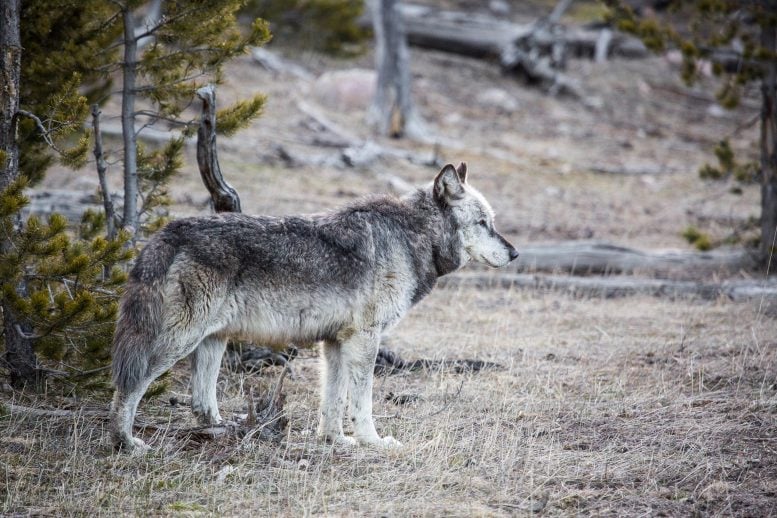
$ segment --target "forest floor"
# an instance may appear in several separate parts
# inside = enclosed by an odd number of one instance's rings
[[[144,435],[153,451],[138,458],[111,454],[104,421],[87,410],[108,408],[106,402],[2,393],[2,403],[72,408],[73,416],[45,418],[13,413],[0,419],[0,515],[134,514],[139,515],[522,515],[771,515],[777,507],[777,324],[758,301],[671,299],[642,296],[608,299],[542,291],[452,286],[438,289],[418,305],[390,336],[389,346],[407,358],[479,358],[503,366],[474,373],[430,369],[376,378],[374,398],[377,428],[406,444],[397,452],[334,448],[316,442],[319,367],[316,352],[305,349],[293,363],[297,377],[284,381],[288,427],[276,440],[225,438],[201,442],[179,431],[194,425],[187,409],[188,365],[176,366],[169,392],[141,404],[140,418],[158,426]],[[758,215],[758,187],[699,180],[698,171],[720,139],[729,137],[735,150],[755,157],[757,92],[748,92],[739,110],[720,112],[709,93],[710,77],[697,89],[685,88],[671,59],[571,61],[569,71],[591,95],[590,108],[572,99],[550,97],[500,74],[496,64],[411,48],[414,91],[419,108],[435,135],[445,136],[436,153],[446,162],[468,161],[472,183],[488,197],[497,212],[497,227],[515,244],[590,238],[642,249],[691,249],[680,233],[693,225],[718,242],[748,239],[747,222]],[[347,109],[323,103],[321,83],[268,72],[247,56],[230,65],[218,93],[220,106],[260,90],[270,98],[263,116],[245,131],[219,141],[219,158],[226,178],[240,193],[244,212],[277,214],[326,211],[363,194],[392,191],[391,176],[415,185],[429,182],[437,170],[398,159],[381,159],[366,167],[288,166],[276,155],[278,145],[302,157],[338,152],[315,144],[316,127],[299,103],[312,105],[340,127],[361,138],[375,139],[364,124],[364,103],[349,97]],[[273,385],[281,369],[269,368],[259,375],[224,370],[218,386],[223,416],[245,413],[247,393],[263,394]],[[197,172],[193,146],[188,146],[186,171],[172,181],[173,216],[208,212],[208,197]],[[287,56],[315,76],[330,71],[372,67],[372,55],[342,61],[288,50]],[[44,187],[94,190],[97,182],[91,170],[50,172]],[[431,155],[433,144],[379,138],[380,145]],[[514,107],[481,93],[495,89],[507,93]],[[388,395],[407,395],[408,404],[396,405]],[[114,121],[111,104],[105,108],[106,122]]]

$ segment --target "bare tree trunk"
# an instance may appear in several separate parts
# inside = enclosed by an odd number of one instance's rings
[[[91,112],[93,119],[94,141],[94,153],[99,182],[102,193],[103,204],[106,216],[106,226],[108,239],[112,240],[116,238],[115,217],[115,209],[108,185],[106,176],[107,166],[104,156],[102,141],[102,135],[100,125],[100,116],[101,112],[98,104],[93,104],[91,108]]]
[[[214,210],[218,212],[241,212],[240,200],[237,191],[224,180],[218,161],[216,141],[216,115],[215,88],[211,84],[197,90],[197,95],[203,102],[201,121],[198,129],[197,152],[197,159],[202,179],[212,198]]]
[[[0,181],[0,192],[6,189],[19,177],[19,154],[17,138],[17,116],[19,108],[19,92],[21,69],[20,12],[20,0],[4,0],[2,4],[2,18],[0,18],[0,72],[2,79],[0,98],[2,113],[0,117]],[[14,309],[8,298],[3,298],[0,304],[2,308],[6,362],[10,372],[10,380],[13,385],[19,387],[29,384],[36,384],[38,380],[37,360],[34,353],[32,340],[27,337],[29,329]],[[3,235],[0,244],[0,252],[7,253],[12,245],[9,236]],[[24,294],[25,288],[23,282],[14,288]],[[18,218],[15,224],[20,224]]]
[[[410,88],[410,70],[408,45],[397,0],[375,0],[373,7],[373,24],[376,42],[376,59],[377,77],[376,94],[368,116],[369,121],[380,134],[398,137],[405,136],[422,139],[427,138],[427,130],[413,103]]]
[[[2,4],[2,18],[0,18],[0,71],[2,78],[0,101],[2,110],[0,124],[0,149],[3,154],[0,164],[0,189],[5,190],[19,175],[19,161],[18,144],[16,138],[16,117],[19,107],[19,95],[21,56],[22,51],[20,39],[20,0],[4,0]]]
[[[133,15],[129,8],[125,5],[123,13],[124,31],[124,57],[122,69],[123,75],[122,107],[121,115],[124,151],[124,193],[123,226],[133,234],[139,229],[137,202],[138,195],[137,154],[137,146],[135,128],[135,92],[137,68],[137,45]]]
[[[774,58],[766,62],[762,85],[761,138],[761,155],[762,197],[761,228],[761,240],[760,253],[762,261],[768,265],[772,262],[777,240],[777,62]],[[777,32],[774,25],[764,24],[761,30],[761,46],[774,56],[777,49]]]

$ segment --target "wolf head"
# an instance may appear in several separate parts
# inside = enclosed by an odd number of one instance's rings
[[[461,163],[456,169],[451,163],[443,167],[434,180],[432,190],[434,198],[442,205],[449,208],[454,227],[458,235],[461,246],[460,256],[462,265],[470,260],[496,267],[504,266],[519,256],[518,252],[508,241],[495,230],[493,209],[481,193],[467,183],[467,168],[465,163]]]

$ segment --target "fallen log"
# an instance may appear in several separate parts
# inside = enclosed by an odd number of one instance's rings
[[[707,252],[675,251],[642,251],[597,241],[571,241],[567,242],[523,246],[519,248],[520,256],[514,265],[518,272],[563,272],[580,275],[591,274],[637,273],[659,275],[676,275],[685,272],[696,277],[717,273],[731,273],[751,269],[756,265],[753,255],[745,249],[729,250],[715,250]]]
[[[515,41],[526,37],[535,30],[534,24],[518,24],[493,17],[488,15],[436,9],[432,7],[412,4],[402,4],[401,11],[409,43],[415,46],[479,58],[499,58],[506,47]],[[597,46],[601,60],[603,46],[601,32],[608,29],[597,29],[581,27],[569,27],[560,37],[568,51],[573,56],[594,59],[597,55]],[[648,57],[648,51],[639,39],[629,35],[613,31],[607,41],[607,56],[618,56],[630,58]],[[538,45],[550,48],[557,42],[556,36],[547,33],[536,35]]]
[[[719,283],[710,283],[620,276],[604,277],[582,277],[558,275],[541,275],[506,273],[489,273],[464,272],[440,278],[440,287],[466,287],[511,289],[515,288],[548,291],[561,291],[575,296],[605,298],[614,298],[638,295],[647,295],[672,298],[698,298],[706,300],[712,300],[724,297],[734,301],[759,301],[774,307],[777,303],[777,281],[764,280],[760,281],[748,280],[726,281]]]

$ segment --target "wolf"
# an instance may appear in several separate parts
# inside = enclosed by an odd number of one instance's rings
[[[138,403],[152,382],[185,356],[191,357],[191,410],[202,424],[221,423],[215,392],[220,364],[228,338],[241,338],[263,343],[321,343],[322,371],[319,435],[323,441],[347,445],[402,446],[392,436],[378,436],[372,416],[373,372],[381,334],[433,289],[438,278],[458,269],[471,260],[494,267],[504,266],[519,256],[515,248],[494,229],[494,211],[481,193],[468,184],[466,163],[455,167],[451,164],[444,166],[429,185],[402,197],[372,196],[330,213],[307,216],[273,217],[226,213],[172,221],[149,240],[132,269],[122,298],[113,344],[112,378],[115,389],[110,418],[110,430],[116,449],[131,450],[148,447],[131,433]],[[348,399],[353,436],[345,436],[343,424]]]

